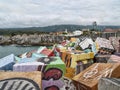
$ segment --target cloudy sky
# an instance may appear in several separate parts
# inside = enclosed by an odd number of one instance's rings
[[[97,21],[97,24],[102,25],[120,25],[120,0],[0,0],[0,28],[7,27],[32,27],[45,26],[59,24],[71,24],[84,25],[88,25],[92,24],[93,21]]]

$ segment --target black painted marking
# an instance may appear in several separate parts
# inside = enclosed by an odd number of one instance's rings
[[[17,89],[20,88],[20,87],[23,82],[24,81],[20,81],[18,85],[15,90],[19,90]]]
[[[26,84],[22,89],[22,90],[26,90],[26,89],[29,85],[30,84]]]
[[[8,78],[10,79],[6,79],[0,80],[0,90],[40,90],[40,88],[37,83],[30,79],[24,78]]]
[[[0,90],[4,90],[8,83],[7,80],[2,86],[0,89]]]
[[[14,81],[11,86],[10,86],[8,90],[10,90],[15,86],[13,85],[17,82],[15,81]]]

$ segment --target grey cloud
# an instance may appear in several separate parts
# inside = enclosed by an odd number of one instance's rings
[[[120,16],[119,18],[120,12],[120,4],[119,0],[1,0],[0,3],[0,18],[1,22],[0,23],[0,27],[17,27],[36,26],[45,26],[55,24],[90,24],[93,22],[91,21],[96,21],[100,24],[108,24],[120,25]]]

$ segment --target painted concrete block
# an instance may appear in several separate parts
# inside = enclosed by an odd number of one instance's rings
[[[69,52],[60,52],[62,53],[61,56],[62,60],[65,62],[66,66],[66,67],[70,67],[75,68],[77,64],[78,61],[83,61],[89,59],[87,60],[92,59],[94,58],[94,53],[92,52],[86,53],[78,52],[80,53],[75,52],[77,53],[73,52],[75,53]]]
[[[44,89],[46,88],[46,90],[48,89],[55,88],[61,88],[64,83],[62,79],[66,71],[66,67],[64,62],[59,58],[61,57],[48,57],[50,58],[46,57],[43,57],[38,59],[34,62],[20,63],[18,63],[14,65],[14,69],[12,70],[17,71],[21,71],[19,72],[23,71],[27,72],[32,71],[41,71],[43,75],[42,78],[42,83],[43,81],[42,85],[44,88]],[[49,84],[46,86],[46,83],[52,83],[50,84]]]
[[[11,54],[5,57],[0,59],[0,70],[13,70],[13,66],[15,63],[14,54]]]
[[[80,73],[78,74],[74,77],[73,78],[74,84],[76,85],[77,89],[78,90],[98,90],[97,84],[98,86],[98,81],[103,77],[119,78],[120,77],[120,73],[118,73],[120,69],[120,64],[118,63],[96,63],[92,65]]]
[[[99,63],[107,63],[109,59],[111,56],[112,55],[101,55],[99,54],[95,56],[94,61],[94,62]]]
[[[110,37],[109,39],[117,53],[120,53],[120,37]]]
[[[120,56],[116,55],[111,55],[108,61],[108,63],[120,63]]]
[[[41,72],[0,72],[0,89],[3,90],[42,90],[41,85],[41,74],[42,76]]]
[[[99,81],[98,86],[98,90],[120,90],[120,79],[116,78],[101,78]]]
[[[99,51],[98,49],[98,53],[100,54],[111,54],[115,52],[115,50],[113,46],[109,40],[107,39],[98,37],[95,42],[97,43]]]
[[[36,53],[32,53],[31,57],[27,58],[29,57],[20,58],[22,57],[15,56],[15,59],[17,63],[23,63],[36,61],[38,58],[47,57],[49,57],[47,55]]]
[[[93,45],[94,42],[93,41],[91,38],[87,38],[85,39],[82,41],[81,41],[79,45],[83,50],[89,48],[90,45]]]

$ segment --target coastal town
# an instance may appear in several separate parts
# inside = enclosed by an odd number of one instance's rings
[[[103,30],[101,31],[103,32],[99,31],[92,31],[89,29],[76,30],[72,31],[67,30],[67,29],[62,31],[54,32],[46,33],[48,34],[44,33],[40,34],[36,33],[32,34],[28,34],[24,33],[20,35],[21,34],[13,35],[0,35],[0,45],[10,45],[12,44],[19,45],[29,46],[32,45],[30,46],[35,45],[33,46],[38,45],[44,45],[48,46],[53,45],[57,43],[59,43],[64,40],[66,39],[70,39],[70,37],[85,37],[87,36],[93,38],[91,39],[96,39],[98,36],[101,37],[109,39],[109,37],[119,37],[120,35],[120,29],[113,29],[107,28]]]

